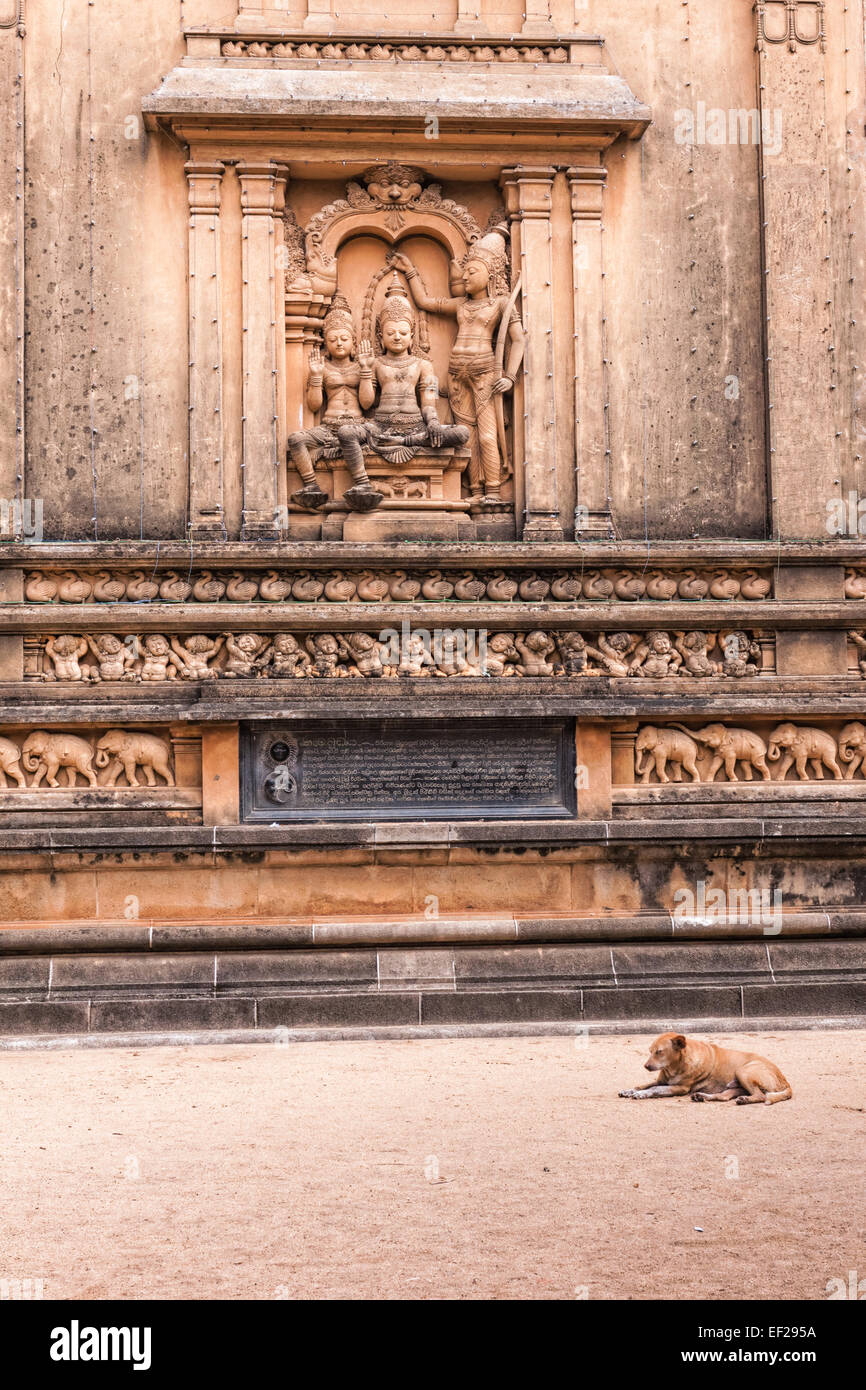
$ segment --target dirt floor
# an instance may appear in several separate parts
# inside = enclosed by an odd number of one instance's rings
[[[775,1059],[794,1087],[794,1100],[773,1106],[695,1105],[687,1099],[637,1102],[618,1098],[617,1090],[644,1081],[645,1037],[477,1039],[1,1053],[2,1147],[0,1158],[0,1279],[44,1279],[45,1298],[352,1298],[387,1299],[826,1298],[828,1280],[865,1272],[866,1032],[761,1034],[744,1044]]]

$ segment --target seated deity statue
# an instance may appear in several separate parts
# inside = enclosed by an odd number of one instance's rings
[[[446,425],[438,417],[438,383],[432,362],[414,353],[415,313],[395,274],[377,320],[377,335],[380,352],[371,360],[359,355],[361,370],[359,397],[361,406],[373,413],[366,423],[369,446],[387,462],[394,464],[406,463],[421,447],[436,449],[466,444],[470,432],[462,425]]]
[[[471,245],[461,265],[455,261],[451,265],[451,287],[463,289],[449,297],[437,298],[426,293],[414,263],[400,252],[391,256],[391,263],[406,275],[414,303],[426,311],[452,315],[457,318],[458,332],[449,360],[448,391],[453,417],[468,429],[471,450],[470,471],[470,493],[481,502],[499,503],[501,483],[507,468],[504,419],[500,397],[512,389],[524,355],[524,333],[508,292],[505,227],[490,230]],[[499,360],[507,336],[509,346],[507,364]],[[504,317],[507,321],[500,349],[498,339]]]
[[[367,426],[359,402],[359,384],[363,374],[370,375],[373,367],[368,344],[361,342],[358,359],[355,354],[355,330],[349,306],[344,297],[337,294],[323,322],[325,357],[317,347],[310,352],[306,399],[309,409],[316,414],[325,402],[325,411],[320,425],[290,434],[288,441],[289,456],[302,477],[303,488],[292,494],[292,500],[311,511],[320,508],[330,499],[316,479],[314,463],[320,459],[345,459],[353,480],[353,486],[344,494],[347,504],[355,510],[369,511],[381,503],[383,495],[372,487],[364,465],[363,446],[367,439]]]

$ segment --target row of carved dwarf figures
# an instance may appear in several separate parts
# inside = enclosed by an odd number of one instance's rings
[[[746,781],[752,781],[755,774],[764,781],[784,781],[793,766],[800,780],[824,780],[825,768],[836,781],[853,779],[858,771],[866,778],[866,725],[860,722],[846,723],[837,738],[825,730],[784,721],[773,730],[766,740],[753,730],[712,723],[698,729],[689,729],[680,724],[643,726],[638,733],[635,745],[635,771],[645,786],[654,774],[659,783],[682,782],[684,771],[693,783],[711,783],[723,767],[728,781],[739,781],[737,765]]]
[[[137,602],[251,602],[259,599],[269,602],[385,602],[389,601],[542,602],[670,600],[763,600],[771,594],[771,578],[755,570],[669,571],[658,569],[557,570],[549,573],[497,570],[468,570],[448,574],[438,569],[409,572],[401,568],[389,571],[300,570],[287,574],[271,568],[262,574],[237,570],[221,573],[205,570],[184,574],[172,569],[158,576],[137,569],[127,575],[103,570],[88,574],[70,570],[54,574],[39,570],[27,574],[24,587],[25,600],[36,603]]]
[[[90,788],[115,787],[122,775],[130,788],[141,786],[136,769],[142,769],[147,786],[157,786],[157,775],[170,787],[175,786],[168,741],[152,734],[134,730],[110,729],[99,738],[95,745],[88,739],[73,733],[42,730],[34,730],[20,743],[7,736],[0,737],[0,788],[7,788],[10,780],[21,790],[29,788],[25,773],[31,774],[30,789],[42,787],[60,788],[59,772],[63,771],[66,787],[79,785],[79,776]]]
[[[45,681],[124,681],[151,682],[237,678],[448,676],[482,677],[631,676],[658,679],[680,676],[700,678],[756,676],[760,670],[761,648],[754,635],[744,631],[704,632],[591,633],[588,638],[576,631],[487,632],[483,629],[408,629],[400,631],[291,634],[225,633],[214,636],[200,633],[167,638],[161,634],[117,636],[107,633],[92,635],[62,634],[42,639],[43,668],[31,674]]]

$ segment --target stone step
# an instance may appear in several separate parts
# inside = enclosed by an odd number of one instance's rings
[[[796,938],[866,938],[866,905],[783,910],[779,919],[762,921],[762,914],[771,919],[772,908],[766,913],[759,902],[752,917],[687,916],[660,910],[626,914],[577,915],[566,913],[542,916],[471,913],[460,914],[338,917],[334,916],[226,921],[69,921],[62,924],[35,925],[24,922],[0,928],[0,958],[7,955],[59,955],[75,953],[204,951],[225,952],[287,949],[401,945],[410,946],[485,943],[519,944],[717,941],[721,939],[765,941]]]
[[[542,945],[333,948],[257,951],[92,952],[0,956],[0,1035],[75,1034],[205,1030],[464,1025],[491,1023],[594,1023],[663,1018],[673,1027],[683,1018],[780,1018],[807,1016],[850,1018],[866,1015],[866,939],[782,940],[763,941]]]

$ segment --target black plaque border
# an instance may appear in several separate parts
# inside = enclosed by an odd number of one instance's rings
[[[452,719],[392,718],[258,722],[241,725],[241,821],[250,824],[395,821],[502,820],[568,819],[577,815],[575,723],[570,718],[512,719]],[[304,733],[332,735],[377,729],[385,736],[390,729],[404,737],[413,730],[430,734],[438,729],[452,730],[460,726],[465,732],[511,732],[518,743],[528,724],[534,733],[539,727],[555,736],[562,802],[544,806],[522,805],[501,806],[494,803],[452,803],[431,807],[391,807],[384,805],[353,806],[345,809],[267,806],[256,800],[257,772],[268,766],[263,745],[281,737],[302,742]]]

